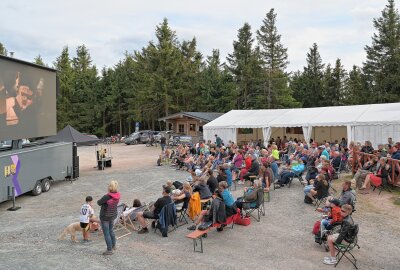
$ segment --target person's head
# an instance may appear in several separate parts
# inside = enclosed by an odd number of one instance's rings
[[[388,139],[388,143],[391,144],[393,143],[392,138],[390,136]]]
[[[108,187],[108,191],[112,193],[114,193],[118,192],[118,182],[116,180],[112,180],[109,184]]]
[[[386,158],[380,158],[379,162],[381,166],[384,166],[386,163]]]
[[[218,137],[217,133],[216,135],[215,133],[215,137]]]
[[[212,176],[213,174],[213,170],[212,169],[208,169],[207,172],[209,176]]]
[[[87,196],[85,200],[87,204],[88,203],[90,206],[93,200],[92,196]]]
[[[142,205],[139,199],[134,199],[133,202],[133,206],[131,207],[141,207]]]
[[[168,180],[166,183],[167,186],[171,188],[173,185],[173,184],[172,180]]]
[[[277,150],[278,148],[276,144],[272,144],[272,147],[271,145],[272,150]]]
[[[334,199],[329,200],[330,206],[331,207],[333,208],[334,207],[340,206],[341,203],[339,199],[334,198]]]
[[[220,192],[221,193],[226,189],[228,188],[228,185],[226,181],[221,181],[220,183],[219,181],[218,189]]]
[[[351,180],[346,180],[344,181],[342,186],[344,191],[350,190],[351,188]]]
[[[189,182],[184,182],[183,187],[183,191],[188,192],[191,194],[192,192],[192,188]]]
[[[353,210],[352,206],[348,204],[344,204],[343,206],[342,204],[341,211],[341,216],[344,218],[351,214]]]
[[[200,169],[196,169],[195,172],[195,176],[200,177],[202,175],[202,171]]]
[[[169,196],[171,192],[171,188],[165,185],[163,187],[163,194],[162,192],[163,196]]]

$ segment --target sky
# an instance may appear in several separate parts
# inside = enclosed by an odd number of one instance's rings
[[[278,32],[282,35],[281,42],[288,48],[289,62],[288,71],[302,70],[306,62],[306,55],[313,43],[317,42],[323,62],[333,64],[339,57],[347,70],[354,65],[361,65],[365,58],[364,46],[371,44],[371,37],[374,31],[373,18],[381,17],[381,12],[387,4],[386,0],[243,0],[205,0],[201,1],[167,0],[138,1],[134,0],[23,0],[1,0],[2,10],[0,20],[0,42],[10,51],[15,52],[15,57],[27,61],[32,61],[39,53],[46,64],[51,65],[60,54],[63,47],[68,46],[73,57],[77,46],[84,44],[88,48],[94,63],[98,68],[112,67],[124,57],[124,53],[139,50],[155,38],[155,28],[164,18],[168,19],[170,27],[175,31],[179,40],[190,40],[196,36],[199,51],[205,56],[211,55],[212,49],[219,49],[224,62],[226,56],[233,51],[233,41],[237,39],[237,32],[246,21],[251,25],[254,37],[268,11],[273,7],[277,15]]]

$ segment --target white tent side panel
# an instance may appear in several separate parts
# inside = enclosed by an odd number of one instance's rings
[[[237,129],[235,128],[209,128],[204,126],[203,129],[203,137],[205,141],[212,140],[210,141],[214,143],[216,141],[215,134],[217,134],[222,140],[225,145],[230,141],[237,142]]]
[[[378,144],[387,144],[387,140],[390,136],[394,142],[400,141],[400,125],[360,125],[354,127],[354,140],[363,144],[367,140],[372,142],[374,148],[376,148]]]

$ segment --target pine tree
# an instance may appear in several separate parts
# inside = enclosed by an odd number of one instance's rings
[[[264,92],[263,98],[259,99],[266,105],[266,108],[271,108],[292,107],[296,105],[295,101],[292,97],[291,89],[288,86],[288,77],[286,71],[288,63],[288,58],[287,49],[281,43],[281,37],[278,33],[276,25],[276,17],[277,15],[272,8],[266,15],[265,19],[263,20],[263,24],[257,32],[257,38],[260,49],[260,55],[262,60],[265,77]]]
[[[72,67],[71,62],[69,55],[69,51],[68,47],[64,47],[60,55],[54,63],[54,68],[58,71],[57,73],[59,84],[57,99],[57,126],[58,130],[62,129],[68,124],[73,124],[69,121],[72,119],[72,109],[71,98],[73,91],[74,83],[74,79]]]
[[[233,53],[228,55],[227,60],[229,64],[229,69],[232,74],[238,90],[237,105],[237,109],[247,109],[251,108],[259,93],[260,86],[261,62],[259,51],[253,48],[254,39],[252,37],[251,26],[246,22],[243,27],[238,30],[238,40],[233,42]]]
[[[347,78],[346,72],[343,67],[339,58],[335,61],[335,67],[332,69],[330,64],[328,64],[324,75],[323,98],[321,105],[326,106],[337,106],[345,104],[344,100],[345,88]]]
[[[371,46],[366,46],[365,50],[367,54],[367,59],[363,67],[363,71],[368,89],[367,91],[371,93],[370,102],[375,102],[379,103],[386,102],[396,102],[400,101],[400,18],[398,10],[395,7],[394,0],[389,0],[385,8],[383,9],[381,17],[373,20],[373,23],[376,30],[372,37],[372,42]]]
[[[302,87],[299,88],[294,92],[294,96],[296,100],[302,103],[303,107],[316,107],[323,106],[324,99],[323,94],[323,87],[324,65],[322,61],[321,57],[318,51],[318,47],[315,42],[307,55],[307,65],[304,69],[301,80],[303,83]]]
[[[8,56],[8,52],[4,45],[0,42],[0,55]]]
[[[345,105],[349,105],[366,104],[371,102],[367,101],[370,99],[370,94],[366,93],[367,87],[365,87],[365,84],[363,78],[362,72],[360,68],[354,65],[352,69],[349,73],[348,79],[346,85],[345,92],[343,100]]]
[[[45,66],[46,66],[46,65],[43,60],[40,54],[38,56],[34,58],[34,62],[33,63],[38,65]]]

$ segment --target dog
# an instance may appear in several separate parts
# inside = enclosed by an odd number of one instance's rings
[[[76,232],[80,231],[81,233],[82,229],[80,226],[80,222],[76,222],[72,223],[65,228],[59,237],[59,240],[64,240],[68,233],[69,234],[71,235],[71,241],[76,242],[78,242],[76,238]]]

